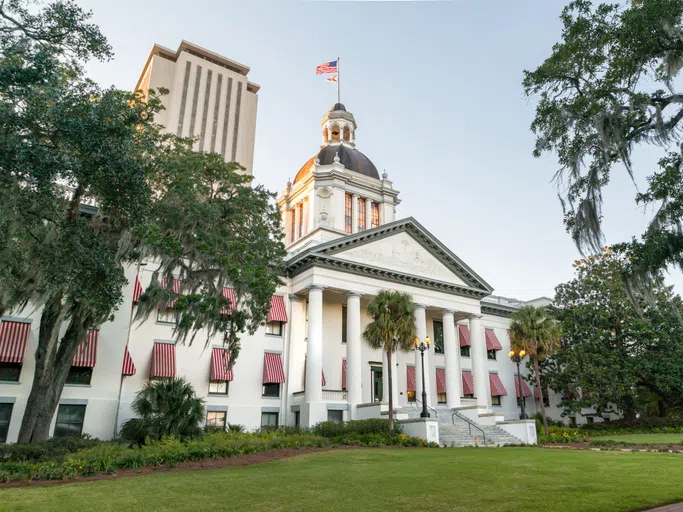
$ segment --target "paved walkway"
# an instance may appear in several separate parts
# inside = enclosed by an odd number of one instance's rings
[[[681,503],[676,503],[652,509],[643,512],[683,512],[683,502],[679,502]]]

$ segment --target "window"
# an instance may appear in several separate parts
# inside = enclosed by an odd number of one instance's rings
[[[300,411],[295,411],[294,414],[294,424],[295,426],[299,426],[300,424]]]
[[[297,206],[299,214],[298,236],[300,238],[302,237],[303,233],[303,228],[305,219],[304,218],[304,209],[303,202]]]
[[[358,230],[361,231],[366,229],[366,200],[362,198],[358,198]]]
[[[262,396],[267,397],[280,397],[280,383],[268,383],[263,385],[263,392]]]
[[[328,410],[327,413],[327,421],[339,422],[343,422],[343,411],[341,410]]]
[[[593,416],[589,416],[585,419],[587,419],[587,423],[589,424],[593,424],[594,422],[594,418]]]
[[[341,140],[340,139],[340,135],[341,131],[339,126],[335,125],[333,125],[331,129],[331,139],[335,141]]]
[[[444,344],[443,323],[440,321],[433,320],[434,341],[435,353],[440,354],[444,354]]]
[[[224,411],[207,411],[206,422],[206,426],[213,426],[217,428],[224,429],[226,425],[226,417],[227,413]]]
[[[496,406],[500,406],[501,404],[501,397],[499,396],[492,396],[492,405]]]
[[[465,346],[460,348],[461,356],[462,357],[470,357],[470,346]]]
[[[283,322],[279,321],[272,321],[266,323],[266,335],[277,336],[282,336],[283,326]]]
[[[18,382],[20,376],[22,365],[21,363],[10,363],[2,362],[0,365],[0,381],[13,382]]]
[[[0,403],[0,443],[4,443],[6,442],[13,405],[12,403]]]
[[[379,203],[375,202],[371,202],[371,226],[372,228],[379,227]]]
[[[343,139],[348,142],[349,140],[350,142],[350,131],[349,127],[344,127],[343,132]]]
[[[347,193],[345,196],[345,232],[350,234],[352,231],[352,226],[353,204],[353,199],[352,195]]]
[[[209,394],[217,394],[228,395],[229,385],[229,381],[211,381],[209,384]]]
[[[347,343],[347,308],[346,306],[342,306],[342,316],[341,337],[341,342],[343,343]]]
[[[474,398],[474,394],[464,394],[464,398],[474,399],[472,398]]]
[[[295,239],[295,234],[296,220],[295,209],[293,208],[291,209],[290,210],[290,242],[293,242]]]
[[[86,406],[84,405],[59,405],[54,433],[54,437],[74,436],[77,437],[82,434],[83,424]]]
[[[490,360],[496,360],[497,356],[497,351],[492,349],[487,351],[487,358]]]
[[[157,320],[158,323],[171,324],[176,324],[177,320],[177,312],[171,307],[163,307],[158,309]]]
[[[407,391],[407,394],[408,402],[416,402],[416,392],[414,391]]]
[[[571,415],[568,419],[569,426],[573,426],[572,427],[576,426],[576,417],[572,416]]]
[[[83,367],[71,366],[66,380],[66,384],[73,384],[88,385],[91,383],[92,373],[93,369],[88,367]]]
[[[262,412],[261,421],[261,427],[265,427],[276,428],[278,427],[279,413],[275,412]]]
[[[437,402],[440,403],[445,403],[447,402],[446,395],[447,397],[446,393],[437,393]]]

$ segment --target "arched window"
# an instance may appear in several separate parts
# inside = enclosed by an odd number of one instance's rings
[[[345,126],[343,130],[343,140],[348,142],[349,140],[350,142],[350,134],[351,134],[350,130],[348,126]]]
[[[340,127],[337,125],[333,125],[331,129],[331,140],[336,141],[340,140]]]
[[[327,127],[324,127],[323,132],[323,142],[326,143],[329,139],[329,132]]]

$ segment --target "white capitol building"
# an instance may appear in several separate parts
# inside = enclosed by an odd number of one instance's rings
[[[112,438],[123,421],[132,416],[131,405],[136,393],[151,378],[184,376],[205,400],[208,424],[241,424],[252,430],[263,425],[313,425],[321,421],[381,417],[387,412],[387,356],[363,343],[360,333],[370,321],[365,307],[380,290],[398,290],[412,295],[418,337],[433,340],[424,362],[427,404],[444,442],[468,443],[467,421],[474,423],[473,436],[484,429],[490,438],[502,442],[532,442],[535,438],[532,422],[520,422],[519,394],[525,395],[527,414],[534,415],[538,405],[531,386],[516,384],[516,366],[508,359],[510,315],[522,302],[490,295],[494,288],[415,219],[398,217],[399,191],[357,147],[356,119],[342,104],[336,104],[322,117],[320,150],[308,160],[278,198],[288,251],[284,284],[273,298],[269,321],[252,336],[243,336],[240,355],[230,373],[222,365],[220,340],[205,345],[200,334],[192,345],[174,343],[174,310],[163,310],[143,323],[132,322],[139,294],[151,281],[152,269],[144,266],[127,268],[129,283],[114,319],[93,331],[78,354],[53,421],[52,434],[87,433],[100,438]],[[136,86],[144,90],[161,86],[170,90],[160,122],[178,135],[198,137],[197,150],[216,151],[229,161],[237,160],[252,174],[258,85],[247,81],[248,67],[184,41],[176,52],[155,44]],[[40,312],[31,308],[0,319],[0,442],[16,441],[33,376]],[[418,416],[422,374],[418,350],[395,355],[393,398],[400,419]],[[548,414],[559,419],[558,398],[551,393]],[[547,304],[547,299],[538,299],[534,304]],[[574,421],[586,421],[580,414]]]

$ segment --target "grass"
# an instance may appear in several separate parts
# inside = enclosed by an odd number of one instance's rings
[[[165,511],[226,509],[275,512],[332,510],[339,511],[515,511],[519,510],[588,511],[632,511],[683,500],[683,456],[676,454],[575,451],[532,448],[470,449],[363,449],[325,452],[251,466],[180,473],[164,473],[135,477],[43,487],[31,487],[0,490],[0,510],[101,511],[146,510]]]
[[[592,439],[597,441],[606,440],[629,443],[640,444],[651,444],[674,445],[683,445],[683,433],[662,433],[660,434],[624,434],[600,436],[593,437]]]

